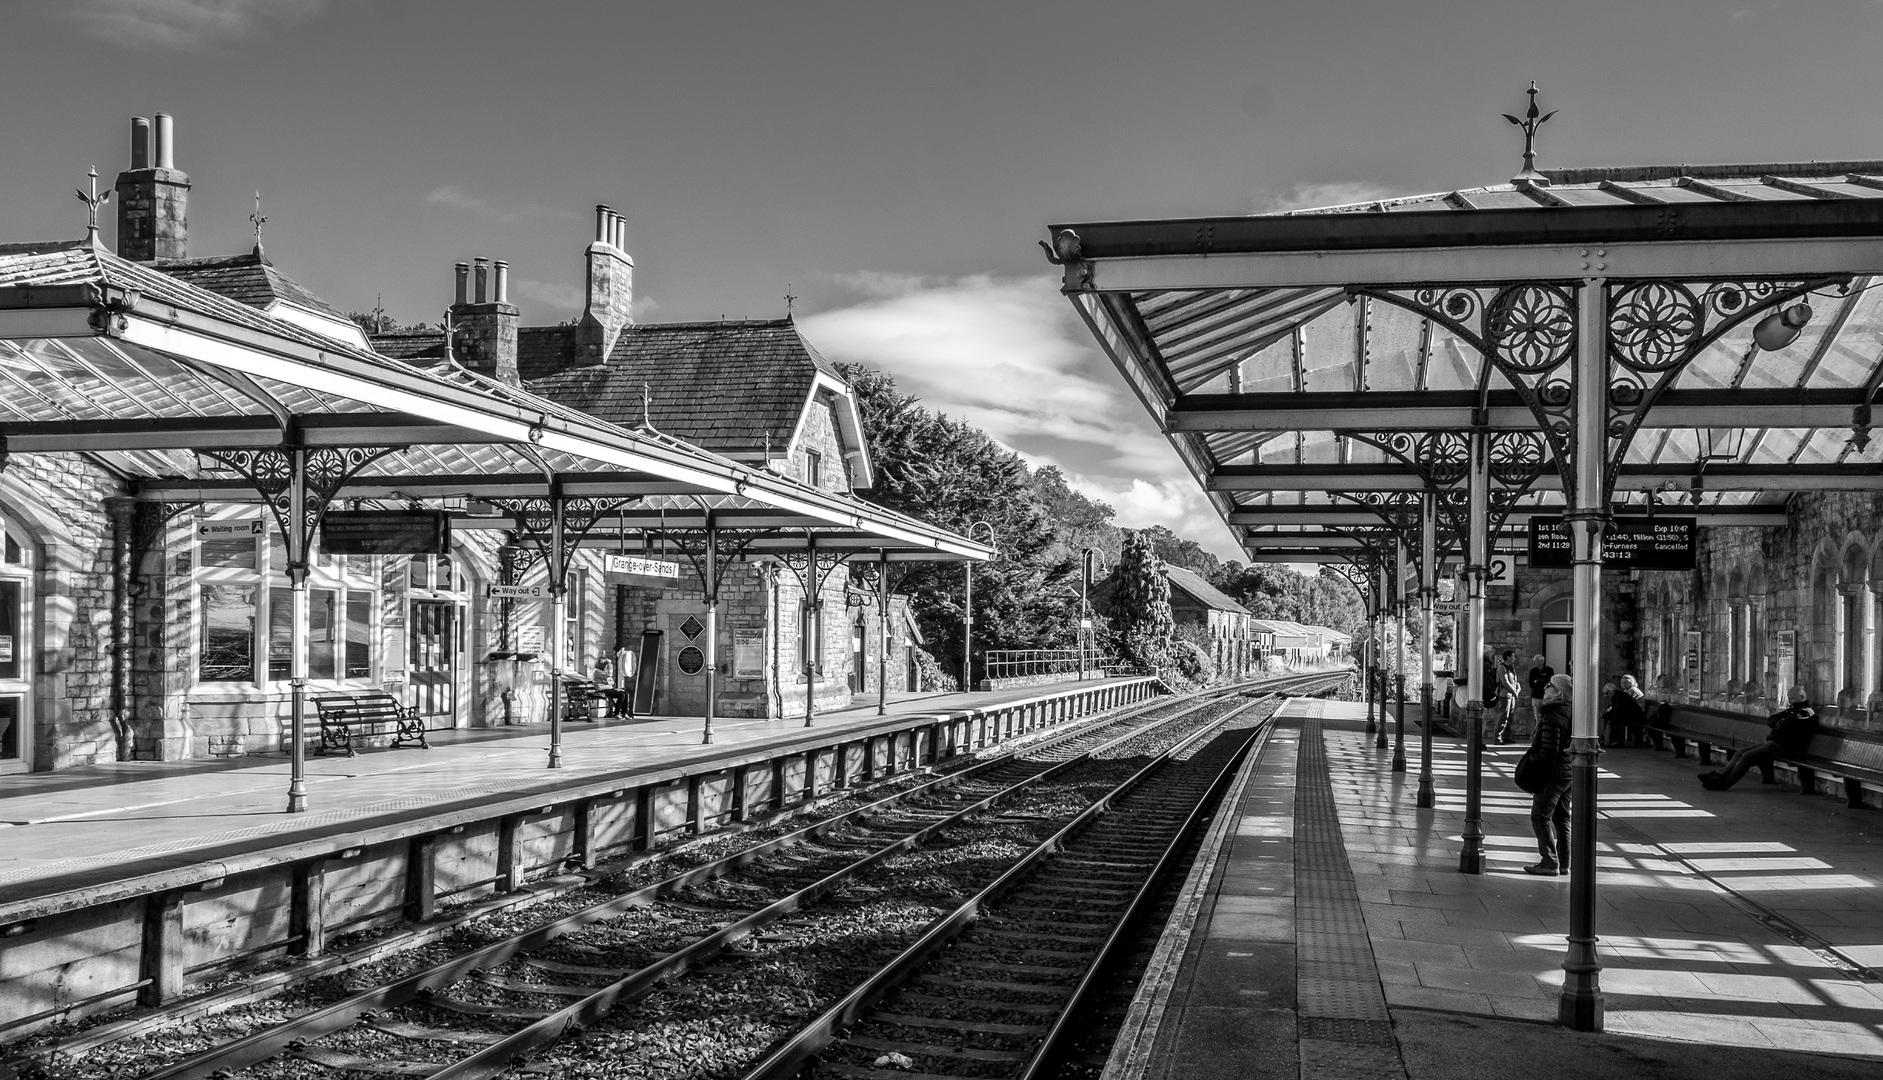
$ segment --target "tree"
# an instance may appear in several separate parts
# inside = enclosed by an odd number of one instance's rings
[[[376,309],[372,312],[347,312],[345,317],[370,335],[400,332],[409,332],[436,329],[425,324],[402,325],[388,316],[383,310]]]
[[[973,426],[921,407],[913,396],[901,393],[891,376],[861,365],[839,364],[856,397],[877,478],[868,500],[966,535],[980,521],[990,526],[998,556],[973,570],[974,644],[977,654],[986,649],[1069,647],[1076,635],[1076,559],[1035,492],[1027,464]],[[929,646],[949,671],[960,671],[964,648],[962,618],[965,573],[958,564],[913,564],[893,584],[908,597]]]
[[[1033,493],[1057,528],[1063,557],[1077,559],[1086,548],[1094,551],[1101,566],[1107,570],[1117,565],[1123,541],[1123,531],[1111,523],[1115,512],[1109,504],[1090,498],[1068,486],[1062,471],[1055,465],[1044,465],[1032,474],[1031,485]]]
[[[1174,625],[1169,599],[1169,585],[1163,561],[1157,554],[1146,531],[1126,530],[1119,563],[1111,579],[1113,584],[1108,605],[1113,629],[1117,634],[1121,651],[1127,659],[1154,666],[1162,666],[1168,658]]]
[[[1213,581],[1221,575],[1221,565],[1217,557],[1204,549],[1194,541],[1178,536],[1165,526],[1153,525],[1143,530],[1153,549],[1164,563],[1190,569],[1206,579]]]

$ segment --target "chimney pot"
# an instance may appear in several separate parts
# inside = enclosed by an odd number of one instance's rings
[[[597,204],[595,208],[596,212],[596,229],[595,242],[607,242],[609,238],[609,223],[613,212],[604,204]]]
[[[617,214],[614,223],[614,245],[619,249],[626,251],[626,237],[625,218]]]
[[[454,305],[461,305],[468,303],[468,296],[470,267],[468,263],[460,261],[455,264],[455,280]]]
[[[155,168],[174,169],[173,138],[173,119],[169,114],[157,113],[154,117],[155,143]]]
[[[144,170],[150,167],[150,148],[151,138],[150,121],[143,117],[132,117],[130,132],[130,170]]]
[[[507,304],[507,289],[508,265],[506,261],[498,260],[493,263],[493,302],[499,304]]]
[[[158,262],[188,257],[187,205],[190,182],[188,176],[174,168],[173,117],[158,112],[150,121],[142,117],[132,117],[130,167],[118,175],[115,186],[115,201],[117,208],[117,253],[125,259],[138,262]]]
[[[481,305],[487,303],[489,299],[489,264],[487,259],[483,257],[477,257],[475,261],[474,274],[474,302]]]

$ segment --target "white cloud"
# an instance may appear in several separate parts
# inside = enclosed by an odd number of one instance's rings
[[[975,425],[1034,464],[1059,464],[1075,488],[1115,506],[1118,524],[1137,528],[1160,523],[1222,554],[1234,555],[1233,542],[1192,478],[1136,400],[1123,390],[1051,276],[999,278],[982,275],[950,280],[865,272],[836,276],[832,280],[858,297],[854,304],[804,317],[799,323],[810,340],[832,360],[860,362],[886,371],[926,406]]]
[[[59,11],[89,35],[134,49],[189,49],[221,41],[245,38],[271,25],[284,25],[318,14],[327,0],[70,0]]]
[[[513,221],[528,217],[570,218],[575,216],[573,212],[548,207],[532,203],[509,209],[501,207],[480,196],[472,195],[456,185],[445,185],[430,191],[425,198],[426,203],[501,221]]]
[[[1268,191],[1257,192],[1253,200],[1256,213],[1278,213],[1292,210],[1338,206],[1401,197],[1407,193],[1365,181],[1335,181],[1313,184],[1296,184],[1287,194]]]

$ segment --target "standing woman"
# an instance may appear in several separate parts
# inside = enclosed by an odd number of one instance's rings
[[[1547,761],[1553,758],[1553,766],[1545,773],[1552,778],[1534,797],[1530,815],[1541,861],[1525,868],[1525,873],[1541,876],[1556,876],[1566,872],[1569,843],[1571,769],[1570,754],[1571,716],[1570,703],[1572,684],[1568,675],[1556,674],[1549,679],[1539,708],[1531,745],[1534,752]]]

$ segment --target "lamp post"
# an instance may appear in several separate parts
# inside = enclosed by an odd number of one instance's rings
[[[1079,665],[1079,680],[1084,681],[1087,676],[1086,654],[1091,630],[1091,611],[1089,601],[1089,591],[1100,564],[1099,553],[1090,547],[1082,549],[1081,557],[1080,610],[1080,622],[1078,631]]]
[[[972,691],[971,647],[973,618],[972,603],[972,560],[965,562],[964,617],[964,628],[962,670],[962,692]],[[993,527],[984,520],[971,523],[966,532],[968,539],[975,539],[977,530],[986,530],[988,547],[996,547]]]

